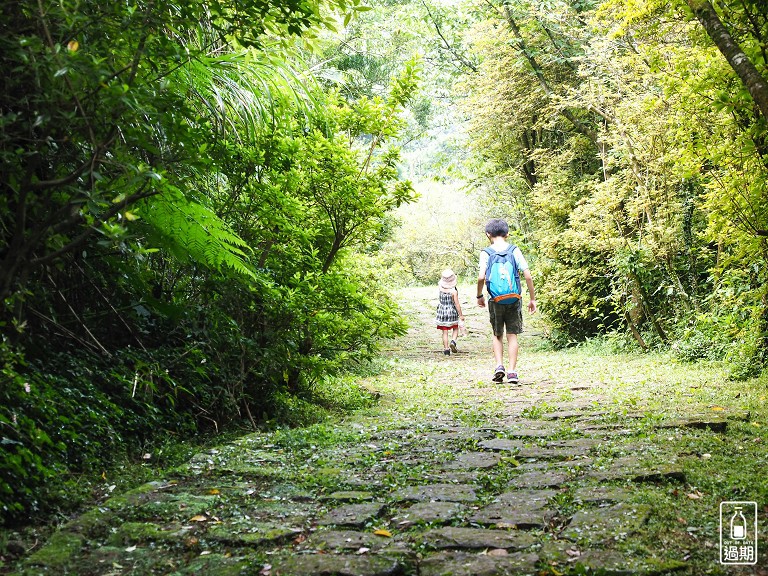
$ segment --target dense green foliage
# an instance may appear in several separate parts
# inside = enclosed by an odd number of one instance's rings
[[[386,212],[413,198],[410,183],[399,179],[396,137],[403,127],[402,110],[416,92],[419,62],[405,62],[386,77],[388,87],[375,97],[345,97],[300,78],[297,38],[315,39],[319,30],[362,10],[358,2],[278,2],[255,0],[243,3],[100,3],[12,2],[3,4],[0,49],[5,75],[0,91],[2,172],[0,202],[0,308],[2,369],[0,385],[0,522],[11,522],[77,504],[68,481],[81,473],[94,475],[123,458],[138,457],[154,442],[235,425],[309,421],[319,416],[318,408],[361,403],[363,393],[331,395],[318,385],[374,356],[381,339],[404,331],[404,322],[368,262],[386,229]]]
[[[482,177],[492,183],[504,214],[516,221],[538,256],[536,270],[541,308],[558,339],[567,343],[614,329],[632,336],[639,347],[670,346],[684,358],[728,358],[735,375],[745,376],[760,369],[766,359],[768,328],[767,267],[768,189],[764,147],[768,122],[735,72],[687,7],[698,3],[627,2],[612,0],[605,2],[489,2],[479,7],[471,32],[480,71],[466,81],[472,139],[480,156]],[[716,4],[721,22],[765,79],[767,75],[765,45],[768,38],[768,13],[761,2],[726,2]]]
[[[445,265],[472,279],[486,217],[505,216],[532,264],[541,307],[554,341],[565,344],[612,332],[641,348],[669,347],[685,360],[726,358],[734,376],[745,377],[764,368],[768,353],[768,177],[765,118],[768,14],[762,2],[677,2],[476,0],[450,2],[383,0],[368,8],[356,0],[136,3],[16,1],[0,7],[0,61],[7,72],[0,85],[0,449],[0,522],[10,522],[63,505],[56,495],[70,478],[139,454],[159,437],[189,435],[230,426],[313,420],[322,406],[361,405],[365,397],[350,391],[340,374],[374,357],[380,340],[403,332],[405,323],[382,286],[385,279],[433,283]],[[423,200],[413,209],[414,188],[424,190]]]
[[[628,346],[672,348],[683,359],[727,359],[734,376],[745,377],[760,371],[765,363],[768,332],[766,174],[764,147],[766,124],[757,89],[712,32],[712,14],[716,14],[729,38],[762,77],[765,90],[768,14],[759,2],[711,4],[702,0],[633,3],[620,0],[576,2],[482,1],[386,3],[359,21],[348,45],[362,37],[375,55],[385,51],[372,28],[378,26],[392,43],[403,42],[407,32],[418,29],[427,39],[423,50],[427,56],[426,83],[431,90],[433,128],[418,143],[410,168],[424,199],[399,213],[403,226],[386,247],[383,259],[401,279],[432,284],[442,267],[450,266],[471,278],[478,250],[483,247],[482,220],[504,215],[513,227],[512,237],[531,258],[541,306],[554,342],[567,345],[603,333],[625,334]],[[459,103],[463,117],[445,115],[436,103]],[[437,128],[442,121],[451,125],[449,140]],[[392,12],[398,13],[402,27],[390,25]],[[458,125],[468,119],[468,139]]]

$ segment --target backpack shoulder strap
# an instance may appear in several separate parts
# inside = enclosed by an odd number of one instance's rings
[[[503,250],[498,251],[490,247],[483,250],[491,256],[496,256],[501,258],[505,258],[509,255],[511,257],[514,250],[517,246],[511,245],[509,247]]]
[[[490,269],[491,259],[498,254],[493,248],[489,246],[483,249],[482,252],[486,253],[488,256],[486,263],[485,278],[488,279],[490,274]]]

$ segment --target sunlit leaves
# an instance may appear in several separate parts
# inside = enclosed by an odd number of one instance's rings
[[[556,325],[572,331],[585,310],[594,308],[584,297],[591,293],[598,308],[609,303],[663,340],[662,324],[686,323],[687,314],[707,301],[708,310],[725,311],[712,285],[720,274],[709,275],[712,266],[743,268],[764,260],[762,231],[767,228],[764,149],[766,123],[756,114],[750,95],[683,3],[616,1],[602,2],[596,11],[556,18],[569,9],[561,3],[542,13],[540,3],[517,2],[509,8],[522,34],[509,35],[501,11],[489,11],[487,19],[476,27],[475,45],[484,58],[470,105],[475,139],[487,167],[495,171],[502,190],[511,170],[525,177],[531,190],[528,205],[535,207],[531,220],[538,233],[543,278],[541,296]],[[762,22],[757,5],[750,3],[716,5],[725,24],[756,62],[762,62],[757,47],[767,36],[765,27],[745,24]],[[556,115],[566,107],[584,121],[597,121],[598,140],[596,150],[578,144],[572,127]],[[546,98],[532,76],[532,54],[556,97]],[[757,280],[764,272],[740,274],[754,290],[743,292],[740,299],[758,298]],[[590,280],[564,288],[572,270]],[[608,319],[604,313],[592,316],[597,328]],[[599,268],[607,258],[610,268]]]

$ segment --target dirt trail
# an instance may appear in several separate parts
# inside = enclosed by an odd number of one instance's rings
[[[287,432],[253,434],[197,456],[173,475],[114,498],[69,523],[24,564],[23,574],[125,575],[130,574],[390,575],[655,574],[766,574],[755,567],[720,569],[715,502],[723,496],[699,492],[689,476],[700,474],[701,453],[684,450],[692,438],[701,446],[717,445],[730,427],[750,417],[729,406],[713,416],[706,404],[687,398],[685,411],[650,412],[648,405],[659,393],[659,383],[637,384],[631,403],[606,381],[583,378],[590,368],[575,364],[606,361],[540,351],[534,331],[522,339],[519,386],[489,382],[492,367],[486,312],[467,303],[469,335],[459,341],[460,353],[445,358],[432,322],[435,298],[431,289],[410,292],[412,331],[388,350],[388,370],[363,384],[381,396],[378,406],[338,422]],[[697,514],[705,520],[711,510],[711,524],[693,521]]]

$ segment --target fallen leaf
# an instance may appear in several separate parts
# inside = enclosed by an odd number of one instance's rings
[[[716,411],[723,411],[727,410],[725,408],[720,406],[715,405],[711,407],[711,410]]]
[[[213,488],[215,489],[210,489],[208,492],[209,495],[216,495],[220,494],[220,490]]]
[[[303,533],[298,535],[293,539],[293,543],[295,544],[299,544],[304,542],[305,540],[306,542],[307,536]]]
[[[131,546],[125,549],[125,552],[132,552],[136,550],[137,548],[137,546],[133,545],[135,546]]]
[[[693,493],[692,491],[692,493],[688,493],[687,496],[690,499],[700,499],[701,497],[701,493],[697,492]]]
[[[752,425],[756,427],[761,427],[761,424],[757,422],[752,422]]]
[[[68,43],[67,47],[69,51],[74,53],[75,52],[79,49],[79,44],[77,40],[72,40]]]
[[[392,537],[392,533],[389,531],[385,529],[378,529],[373,532],[374,536],[375,535],[387,537]]]
[[[509,555],[509,552],[505,549],[492,549],[487,552],[487,555],[490,556],[500,557]]]
[[[196,515],[189,519],[191,520],[188,521],[195,522],[204,522],[208,520],[208,517],[204,515]]]
[[[687,523],[686,519],[682,518],[683,517],[679,517],[678,516],[677,521],[682,524],[687,524]]]

